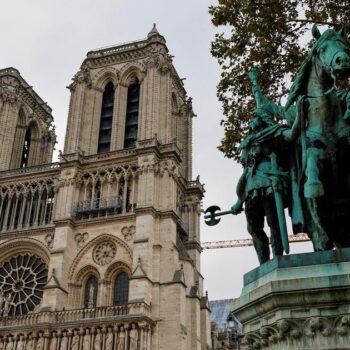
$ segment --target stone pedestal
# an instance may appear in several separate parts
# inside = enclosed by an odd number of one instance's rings
[[[350,248],[331,251],[291,255],[276,258],[251,271],[244,275],[244,285],[241,296],[234,301],[233,308],[235,314],[245,327],[245,342],[253,349],[290,350],[322,349],[326,350],[343,349],[350,349]]]

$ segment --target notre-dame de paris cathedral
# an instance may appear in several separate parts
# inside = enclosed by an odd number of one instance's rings
[[[57,162],[51,162],[56,141],[54,122],[51,109],[15,68],[0,69],[0,350],[41,349],[46,350],[206,350],[211,348],[210,333],[210,313],[207,296],[203,294],[203,278],[200,271],[201,254],[199,220],[204,189],[200,181],[192,178],[192,104],[174,67],[163,36],[153,27],[145,40],[89,51],[69,87],[71,93],[64,147]]]

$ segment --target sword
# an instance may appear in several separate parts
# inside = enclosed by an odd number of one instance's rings
[[[271,177],[272,182],[272,186],[274,194],[279,225],[281,238],[284,252],[288,255],[290,250],[289,245],[287,229],[286,224],[284,211],[283,200],[281,192],[279,176],[275,175]],[[270,155],[272,170],[277,172],[278,168],[277,160],[277,156],[273,151]]]

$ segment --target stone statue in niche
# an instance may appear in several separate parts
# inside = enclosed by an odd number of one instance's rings
[[[11,306],[12,298],[10,293],[8,293],[5,297],[3,312],[3,316],[8,316],[9,312]]]
[[[26,350],[33,350],[34,348],[34,340],[32,336],[29,336],[29,339],[26,345]]]
[[[0,288],[0,316],[3,312],[5,299],[5,294],[2,288]]]
[[[129,333],[130,343],[130,350],[137,350],[138,340],[138,331],[135,324],[132,324],[132,327]]]
[[[44,346],[44,339],[42,333],[39,333],[36,345],[36,348],[34,349],[39,350],[43,350]]]
[[[14,338],[10,337],[8,338],[8,342],[6,346],[6,350],[14,350],[14,344],[13,339]]]
[[[74,331],[74,335],[72,339],[71,348],[71,350],[79,350],[79,343],[80,337],[77,331]]]
[[[118,336],[117,345],[117,350],[124,350],[125,346],[125,333],[124,328],[125,327],[121,326]]]
[[[106,342],[105,349],[106,350],[112,350],[113,348],[113,330],[110,328],[109,327],[106,335],[106,339],[105,344]]]
[[[67,350],[68,344],[68,339],[67,334],[65,331],[62,336],[60,346],[60,350]]]
[[[88,329],[87,328],[86,333],[83,338],[83,350],[91,350],[91,336]]]
[[[24,350],[25,347],[25,343],[23,335],[20,335],[17,345],[16,350]]]
[[[55,332],[53,332],[52,335],[50,342],[50,345],[49,349],[52,350],[57,350],[57,337]]]
[[[95,288],[93,284],[91,284],[89,288],[89,293],[88,308],[94,308],[95,306],[94,293],[95,295]]]
[[[101,331],[102,330],[98,329],[97,328],[94,342],[94,350],[101,350],[102,342],[102,336]]]

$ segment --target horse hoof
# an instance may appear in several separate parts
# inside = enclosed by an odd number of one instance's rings
[[[324,194],[324,190],[323,186],[321,182],[316,182],[318,183],[306,183],[304,186],[304,196],[307,198],[318,198],[323,196]]]

